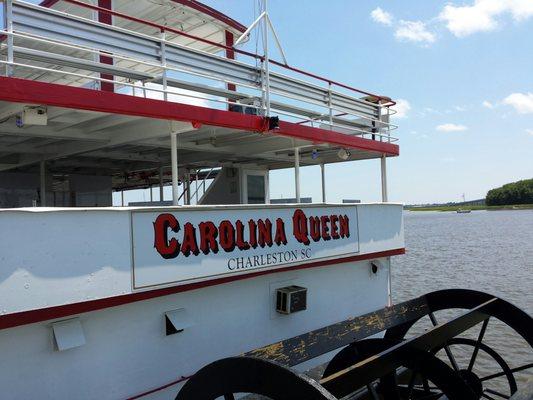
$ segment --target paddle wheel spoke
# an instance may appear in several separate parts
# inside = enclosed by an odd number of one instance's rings
[[[448,345],[444,345],[444,349],[450,361],[452,367],[455,371],[459,371],[459,368],[454,356],[453,355]],[[433,326],[437,326],[438,322],[433,312],[431,312],[428,314]]]
[[[488,388],[484,390],[484,393],[489,393],[500,397],[505,399],[509,399],[511,397],[508,395],[506,395],[494,390]]]
[[[533,363],[531,363],[518,367],[510,369],[510,372],[514,374],[514,373],[525,370],[531,368],[533,368]],[[507,372],[503,371],[481,378],[480,379],[481,382],[497,378],[506,374],[506,373]]]
[[[498,400],[490,396],[485,393],[482,393],[482,397],[483,397],[489,400]]]
[[[490,317],[483,322],[483,323],[476,343],[467,369],[468,371],[472,371],[479,349],[481,343],[485,333]]]

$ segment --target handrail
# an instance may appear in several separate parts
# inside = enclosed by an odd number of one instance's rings
[[[228,50],[257,59],[263,62],[264,57],[254,53],[239,49],[196,36],[180,30],[138,18],[125,14],[86,3],[76,0],[63,0],[63,1],[86,8],[111,15],[156,28],[163,32],[167,31],[193,39],[223,49]],[[273,64],[300,74],[334,85],[365,95],[374,97],[386,103],[382,106],[389,107],[396,105],[396,102],[387,97],[375,94],[326,78],[320,76],[300,69],[278,61],[270,59],[269,61]]]

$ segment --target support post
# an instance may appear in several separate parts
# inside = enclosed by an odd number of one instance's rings
[[[165,42],[166,38],[166,34],[164,30],[161,30],[161,40],[160,44],[161,50],[161,64],[163,69],[162,76],[162,84],[164,92],[163,96],[165,101],[169,100],[168,99],[168,95],[167,90],[168,89],[167,82],[167,76],[166,55],[166,44]]]
[[[296,203],[300,203],[301,200],[300,195],[300,173],[299,169],[300,165],[300,158],[299,149],[297,146],[294,150],[294,154],[295,174],[295,189]]]
[[[227,30],[225,32],[225,45],[230,47],[226,49],[226,58],[231,59],[235,59],[235,50],[231,49],[234,45],[234,37],[233,33]],[[232,83],[227,83],[226,86],[227,90],[234,91],[236,91],[236,85]],[[228,104],[228,109],[230,109],[232,104]],[[233,102],[231,99],[227,99],[230,103]]]
[[[151,184],[149,185],[150,195],[150,202],[153,202],[153,192],[152,188],[153,189]]]
[[[322,195],[322,202],[325,203],[326,203],[326,198],[325,179],[325,166],[322,162],[320,165],[321,171],[321,177]]]
[[[6,23],[6,29],[8,33],[7,38],[7,59],[8,63],[14,63],[14,38],[12,34],[13,32],[13,25],[12,0],[6,0],[4,4],[4,12],[5,12],[4,16]],[[13,65],[9,64],[6,67],[6,76],[13,76]]]
[[[121,206],[124,207],[124,190],[121,190]]]
[[[159,168],[159,200],[160,202],[164,201],[163,181],[163,168],[161,165]]]
[[[113,25],[113,16],[110,14],[103,11],[98,11],[98,21],[104,24]],[[100,88],[103,92],[104,91],[114,92],[114,82],[101,81]],[[104,9],[109,10],[113,10],[112,0],[98,0],[98,7]],[[100,55],[100,63],[104,64],[113,65],[113,58],[109,56],[104,55]],[[109,74],[100,74],[101,79],[114,80],[114,76]]]
[[[40,187],[41,201],[40,206],[42,207],[46,207],[46,175],[45,166],[45,162],[44,160],[40,162]]]
[[[264,14],[265,16],[263,20],[263,36],[264,58],[264,67],[265,75],[264,73],[265,85],[265,105],[266,117],[270,117],[270,94],[269,71],[269,63],[268,40],[268,24],[267,20],[268,16],[268,0],[264,0]]]
[[[386,154],[382,154],[381,161],[381,174],[382,194],[382,201],[384,202],[388,202],[387,183],[386,159]]]
[[[178,170],[177,147],[177,135],[175,132],[171,132],[171,156],[172,178],[172,201],[174,206],[178,205],[179,196],[178,191]]]

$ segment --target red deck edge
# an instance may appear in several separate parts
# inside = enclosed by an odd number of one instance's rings
[[[313,262],[291,267],[284,267],[276,269],[229,277],[222,278],[179,286],[169,287],[99,299],[56,306],[14,313],[10,314],[0,315],[0,330],[74,315],[118,306],[154,298],[166,296],[173,294],[236,281],[253,278],[258,276],[287,271],[305,269],[338,264],[347,262],[360,261],[391,256],[405,254],[405,247],[391,250],[360,255],[337,259]]]
[[[128,95],[36,81],[17,78],[0,77],[0,101],[6,101],[53,106],[109,113],[180,121],[260,132],[266,132],[267,126],[263,117],[239,113],[153,99],[149,99]],[[280,128],[270,133],[307,140],[317,143],[328,143],[395,156],[399,155],[399,146],[391,143],[382,142],[344,134],[324,129],[310,127],[288,122],[280,121]]]

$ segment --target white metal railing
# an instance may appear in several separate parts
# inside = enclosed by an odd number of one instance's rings
[[[246,63],[182,46],[166,39],[166,32],[191,36],[184,32],[73,0],[64,0],[76,7],[88,8],[147,25],[161,32],[153,35],[109,25],[77,15],[39,6],[19,0],[1,0],[4,5],[4,25],[0,34],[3,38],[1,48],[6,75],[51,81],[58,79],[77,85],[108,82],[123,92],[134,95],[141,84],[144,97],[147,92],[159,94],[165,100],[177,95],[241,111],[260,115],[281,114],[300,124],[320,125],[340,132],[392,143],[397,140],[390,132],[398,127],[389,122],[392,101],[297,69],[269,59],[268,82],[265,83],[265,59],[261,56],[231,48],[235,52],[252,59],[256,63]],[[228,90],[220,85],[234,84],[239,90]],[[200,38],[195,38],[200,41],[210,41]],[[212,43],[222,48],[227,46]],[[148,89],[146,83],[152,83]]]

